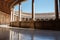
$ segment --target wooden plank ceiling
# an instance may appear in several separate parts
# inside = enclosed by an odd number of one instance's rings
[[[25,0],[0,0],[0,11],[2,11],[6,13],[10,14],[11,10],[10,12],[10,7],[15,1],[20,2]]]

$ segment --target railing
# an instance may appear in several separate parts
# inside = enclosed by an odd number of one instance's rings
[[[25,28],[20,28],[12,27],[14,28],[10,27],[6,28],[8,27],[4,28],[6,27],[1,28],[3,27],[0,28],[2,31],[2,32],[0,32],[1,34],[3,32],[2,37],[3,39],[5,37],[6,40],[9,40],[7,39],[12,40],[60,40],[60,31],[55,31],[47,30],[43,30],[31,29],[27,28],[29,29]],[[1,36],[0,35],[0,37],[1,37]],[[8,37],[8,36],[9,36],[10,37]],[[6,37],[6,36],[7,36],[7,37]]]

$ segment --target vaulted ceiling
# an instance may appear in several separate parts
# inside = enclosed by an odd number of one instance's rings
[[[11,10],[10,12],[10,8],[12,4],[14,5],[19,2],[23,1],[25,0],[0,0],[0,11],[2,11],[6,13],[10,14]],[[13,4],[13,3],[14,3],[15,4]]]

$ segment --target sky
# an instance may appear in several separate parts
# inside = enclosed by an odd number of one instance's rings
[[[34,0],[34,12],[37,13],[43,13],[54,12],[55,11],[54,8],[55,10],[54,6],[55,8],[54,0]],[[28,0],[26,1],[21,3],[22,9],[21,8],[22,12],[26,12],[31,13],[32,11],[32,0]],[[15,6],[15,10],[18,10],[19,9],[18,6]]]

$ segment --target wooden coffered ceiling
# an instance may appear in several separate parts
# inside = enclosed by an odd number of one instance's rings
[[[14,5],[18,3],[19,2],[26,1],[24,0],[0,0],[0,11],[2,11],[6,13],[10,14],[11,11],[10,10],[11,5],[13,4]]]

